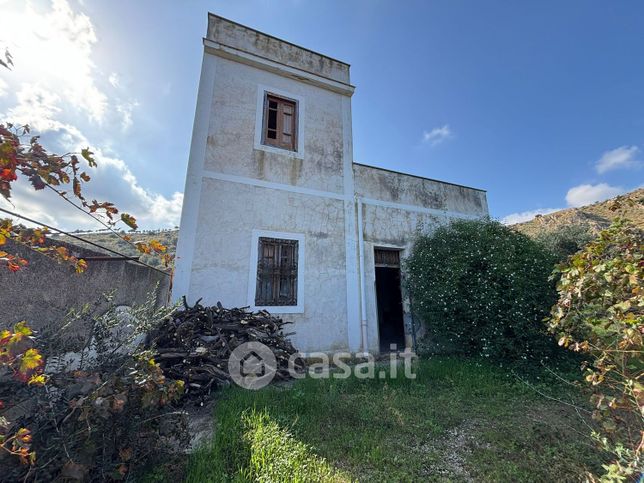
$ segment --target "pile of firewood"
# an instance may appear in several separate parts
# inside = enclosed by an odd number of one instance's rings
[[[278,381],[291,378],[288,368],[288,362],[291,355],[297,352],[287,337],[293,333],[283,333],[283,327],[289,323],[264,311],[251,312],[244,308],[225,309],[220,303],[211,307],[202,306],[198,301],[191,308],[187,303],[184,296],[184,308],[175,312],[150,335],[148,341],[155,352],[155,359],[160,365],[167,377],[184,381],[187,395],[193,398],[203,397],[218,387],[230,384],[231,377],[228,371],[228,361],[232,351],[241,344],[253,341],[259,342],[269,347],[275,356],[277,364],[274,380]],[[304,367],[304,362],[299,357],[295,362],[295,368],[300,372]]]

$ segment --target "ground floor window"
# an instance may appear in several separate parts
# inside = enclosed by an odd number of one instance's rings
[[[263,237],[258,237],[258,246],[257,275],[255,301],[255,306],[297,306],[298,264],[298,240]]]

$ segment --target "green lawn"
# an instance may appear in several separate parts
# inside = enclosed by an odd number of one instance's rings
[[[288,387],[270,387],[256,392],[233,388],[225,391],[215,405],[216,433],[212,442],[192,455],[188,463],[187,478],[188,482],[229,481],[575,481],[587,470],[600,471],[601,458],[589,437],[590,431],[573,407],[547,399],[504,371],[477,362],[452,359],[436,359],[419,363],[416,379],[374,380],[301,380]],[[571,387],[552,383],[538,385],[540,391],[570,400]]]

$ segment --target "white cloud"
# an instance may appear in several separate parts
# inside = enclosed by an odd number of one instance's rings
[[[7,8],[0,17],[0,30],[4,38],[11,39],[10,49],[14,59],[14,74],[42,80],[67,102],[76,108],[84,112],[94,121],[102,121],[109,103],[107,97],[97,86],[95,80],[96,68],[92,55],[92,49],[97,40],[90,18],[82,13],[76,14],[66,0],[52,0],[50,9],[43,12],[36,9],[29,1],[24,5],[24,9]]]
[[[134,109],[139,106],[138,101],[130,101],[132,102],[119,103],[116,108],[117,112],[122,115],[122,119],[121,126],[123,131],[125,131],[131,127],[133,123],[132,114]]]
[[[570,207],[578,207],[587,205],[608,199],[624,193],[625,192],[624,188],[611,186],[606,183],[601,183],[596,185],[586,184],[580,185],[569,189],[566,195],[566,201]]]
[[[501,223],[507,225],[511,225],[526,222],[531,220],[538,215],[543,215],[555,212],[560,210],[562,208],[547,208],[543,209],[539,209],[521,212],[513,213],[506,216],[501,219]]]
[[[637,146],[622,146],[615,149],[605,152],[596,164],[596,171],[601,174],[614,169],[635,167],[640,164],[636,158],[640,150]]]
[[[94,169],[86,169],[92,179],[85,187],[85,198],[114,202],[121,211],[135,215],[140,228],[153,228],[160,227],[169,228],[179,225],[183,194],[176,192],[169,197],[145,189],[123,160],[107,156],[97,149],[95,156],[98,166]],[[50,190],[34,192],[29,183],[16,183],[12,197],[13,207],[7,207],[11,210],[45,223],[64,229],[101,229],[102,225],[79,211]]]
[[[108,78],[109,83],[115,88],[119,88],[120,86],[120,76],[116,73],[112,73]]]
[[[58,135],[56,139],[57,143],[68,151],[70,147],[80,149],[90,144],[87,139],[78,128],[55,118],[62,110],[60,97],[38,84],[23,83],[16,96],[17,103],[6,112],[2,114],[2,118],[19,125],[29,124],[34,132],[43,133],[52,132]]]
[[[453,134],[448,125],[447,124],[440,127],[435,128],[430,131],[424,131],[422,139],[424,143],[429,143],[433,146],[437,145],[453,137]]]
[[[82,13],[75,13],[66,0],[53,0],[49,3],[22,3],[12,3],[0,17],[0,31],[15,43],[10,46],[16,66],[5,79],[16,92],[15,99],[2,98],[0,109],[0,120],[30,125],[35,134],[42,134],[42,144],[50,152],[72,152],[90,146],[94,153],[99,167],[87,170],[92,179],[86,188],[86,198],[113,202],[120,210],[135,215],[141,228],[172,227],[179,224],[181,206],[183,195],[177,192],[165,195],[144,187],[124,160],[104,146],[92,142],[92,134],[99,137],[103,132],[115,134],[132,126],[132,112],[138,105],[137,101],[110,97],[98,87],[108,85],[109,80],[102,79],[94,63],[93,48],[97,40],[91,19]],[[64,229],[98,229],[100,225],[48,190],[35,192],[25,179],[14,184],[11,210]],[[10,207],[7,203],[0,199],[0,205]]]
[[[8,85],[1,77],[0,80],[0,97],[2,97],[6,95],[8,91]]]
[[[14,123],[19,124],[29,124],[34,129],[40,131],[55,130],[59,130],[61,123],[53,118],[61,111],[60,104],[60,97],[38,84],[25,83],[20,88],[16,96],[18,103],[8,110],[4,117]]]

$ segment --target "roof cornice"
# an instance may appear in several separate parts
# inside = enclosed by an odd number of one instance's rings
[[[203,41],[205,52],[217,56],[242,63],[286,77],[301,81],[347,96],[351,97],[355,90],[355,86],[341,82],[313,73],[297,68],[254,54],[204,38]]]

